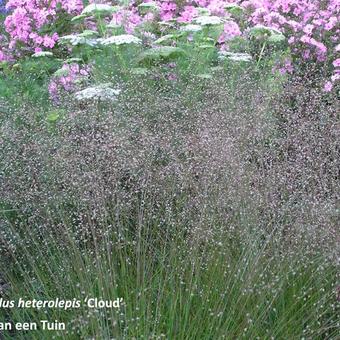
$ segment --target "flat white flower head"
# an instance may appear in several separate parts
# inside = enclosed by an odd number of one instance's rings
[[[60,42],[63,43],[69,43],[74,46],[80,45],[84,45],[95,46],[98,44],[98,39],[87,38],[86,36],[72,35],[67,35],[59,38]]]
[[[86,89],[79,91],[74,94],[75,99],[79,101],[92,100],[99,100],[110,101],[112,102],[117,100],[117,96],[121,93],[121,89],[114,89],[110,87],[110,84],[102,84],[95,86],[86,88]]]
[[[139,9],[152,10],[158,10],[159,8],[157,4],[153,2],[149,2],[145,3],[142,3],[139,5],[138,6]]]
[[[123,34],[121,35],[113,36],[105,39],[101,39],[101,44],[105,46],[108,45],[114,45],[133,44],[139,44],[142,42],[141,39],[129,34]]]
[[[41,52],[37,52],[32,55],[32,57],[36,58],[43,57],[52,57],[53,55],[53,53],[48,51],[39,51]]]
[[[246,53],[236,53],[224,51],[221,51],[217,54],[219,54],[219,59],[221,60],[228,59],[232,61],[240,61],[249,62],[252,60],[252,56],[250,54]]]
[[[218,25],[222,23],[222,19],[216,16],[199,16],[201,17],[197,17],[194,21],[198,24],[202,26],[213,25]]]
[[[191,24],[187,24],[189,25],[182,26],[180,29],[181,31],[188,32],[197,32],[202,30],[202,27],[199,25]]]

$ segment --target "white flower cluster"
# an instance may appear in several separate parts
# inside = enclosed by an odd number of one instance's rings
[[[194,19],[194,21],[198,24],[204,26],[213,25],[217,25],[222,24],[222,19],[216,16],[200,16]]]
[[[141,39],[129,34],[124,34],[120,35],[114,36],[108,38],[102,39],[100,39],[100,43],[105,46],[108,45],[114,45],[133,44],[139,44],[142,42]]]
[[[220,51],[218,52],[219,56],[218,58],[221,60],[228,59],[234,61],[240,61],[249,62],[252,60],[252,56],[250,54],[246,53],[236,53],[224,51]]]
[[[138,5],[139,10],[140,9],[151,10],[159,10],[159,7],[156,3],[152,2],[148,2],[146,3],[142,3]]]
[[[41,57],[52,57],[53,55],[53,53],[48,51],[39,51],[41,52],[37,52],[32,55],[32,57],[36,58]]]
[[[75,99],[79,101],[90,100],[96,100],[109,101],[113,102],[117,100],[117,96],[121,93],[121,89],[114,89],[109,86],[112,84],[102,84],[95,86],[86,88],[86,89],[79,91],[74,94]]]
[[[181,31],[188,32],[197,32],[202,30],[202,27],[199,25],[191,24],[187,24],[189,25],[182,26],[180,29]]]
[[[89,38],[85,36],[75,35],[67,35],[59,38],[59,41],[62,43],[69,43],[74,46],[81,45],[88,45],[93,47],[94,46],[98,45],[99,41],[99,39]]]

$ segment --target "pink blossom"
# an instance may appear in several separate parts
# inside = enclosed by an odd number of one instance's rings
[[[291,37],[288,39],[288,43],[291,45],[291,44],[295,43],[295,37],[291,36],[293,37]]]
[[[332,63],[334,67],[340,67],[340,58],[337,58],[337,59],[332,62],[334,63]]]
[[[198,13],[197,9],[193,6],[185,6],[184,9],[183,13],[182,11],[177,21],[179,22],[186,23],[190,23],[193,19]]]
[[[222,43],[226,41],[230,40],[237,36],[239,36],[241,35],[241,31],[237,23],[233,21],[230,20],[225,23],[223,32],[221,36],[219,38],[219,43]]]
[[[308,24],[303,28],[303,32],[307,34],[308,35],[310,35],[312,32],[314,28],[314,25]]]
[[[13,0],[9,0],[6,5],[6,8],[12,12],[5,18],[4,25],[6,30],[10,38],[9,49],[14,49],[19,42],[24,44],[33,50],[37,47],[42,46],[46,48],[53,48],[55,45],[58,37],[53,28],[51,28],[50,33],[46,33],[42,34],[40,31],[42,27],[50,25],[57,21],[60,15],[65,15],[65,13],[72,15],[78,14],[83,9],[83,4],[81,0],[52,0],[48,1],[42,0],[27,0],[23,1]]]
[[[57,102],[59,101],[63,92],[70,92],[75,91],[77,87],[76,84],[76,80],[82,77],[88,76],[90,71],[90,66],[84,66],[82,67],[77,64],[64,64],[61,69],[66,72],[66,75],[52,77],[48,87],[50,95],[53,100]]]
[[[327,81],[324,85],[324,91],[326,92],[330,92],[332,90],[333,86],[333,85],[331,81]]]
[[[304,60],[305,58],[305,60],[309,59],[311,55],[311,50],[309,49],[307,49],[303,51],[302,56]]]
[[[340,79],[340,74],[338,73],[339,74],[335,74],[331,76],[331,80],[333,83]]]

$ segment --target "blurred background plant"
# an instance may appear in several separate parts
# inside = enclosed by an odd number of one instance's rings
[[[0,14],[3,15],[7,13],[6,5],[6,1],[5,0],[1,0],[0,3]]]
[[[111,76],[132,72],[141,73],[151,72],[157,74],[160,67],[163,71],[167,69],[169,78],[176,79],[178,73],[195,74],[200,77],[209,78],[221,67],[228,67],[229,63],[221,66],[221,59],[243,64],[252,63],[259,69],[270,68],[288,76],[294,73],[305,74],[314,64],[317,75],[314,79],[320,79],[320,74],[324,75],[322,84],[315,84],[327,92],[331,91],[338,81],[339,73],[338,42],[336,38],[339,32],[336,21],[339,5],[336,1],[317,2],[288,0],[282,1],[262,1],[258,2],[246,1],[161,2],[96,3],[85,3],[77,0],[64,2],[59,0],[54,0],[47,7],[45,3],[8,1],[6,5],[6,15],[3,19],[5,31],[0,35],[0,61],[14,65],[19,65],[35,53],[52,50],[54,59],[68,63],[70,59],[91,68],[93,77],[87,83],[97,84]],[[7,75],[3,86],[8,87],[7,94],[12,91],[15,102],[15,89],[11,89],[11,79],[6,83]],[[80,86],[69,86],[67,91],[76,90]],[[46,75],[52,76],[55,70],[51,68]],[[22,75],[23,80],[27,79],[25,71]],[[37,86],[42,86],[39,76]],[[55,94],[51,93],[52,101]],[[45,96],[41,101],[47,101]],[[307,76],[313,77],[314,73]]]

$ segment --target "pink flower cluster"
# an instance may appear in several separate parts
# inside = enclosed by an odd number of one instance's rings
[[[331,80],[325,84],[325,90],[330,91],[335,81],[339,79],[340,70],[336,57],[339,52],[339,45],[337,45],[340,34],[339,19],[340,21],[340,4],[339,0],[327,0],[323,1],[309,0],[248,0],[246,1],[240,1],[240,5],[247,10],[249,16],[248,20],[250,24],[261,24],[279,29],[288,37],[288,41],[293,58],[295,62],[309,62],[326,63],[333,66]]]
[[[126,32],[128,33],[132,33],[135,27],[140,24],[145,22],[152,21],[158,16],[161,21],[167,21],[176,18],[178,14],[178,9],[175,1],[167,0],[161,0],[153,1],[147,0],[142,2],[145,3],[152,2],[159,7],[159,13],[156,15],[151,9],[147,14],[142,14],[138,11],[138,7],[136,6],[135,1],[131,1],[128,7],[118,12],[113,14],[112,19],[112,23],[115,24],[123,25]]]
[[[242,33],[239,26],[236,22],[229,20],[224,24],[224,29],[222,34],[219,39],[219,43],[224,43],[231,39],[235,38],[236,36],[240,36]]]
[[[89,75],[90,71],[90,66],[81,66],[75,63],[71,64],[64,64],[59,71],[60,75],[57,75],[51,78],[48,88],[51,98],[56,102],[58,102],[63,92],[71,92],[75,91],[77,87],[76,85],[76,81]]]
[[[134,30],[136,26],[143,22],[147,21],[147,17],[144,17],[140,16],[136,8],[132,6],[128,7],[130,8],[125,9],[113,14],[111,22],[113,24],[122,25],[127,33],[133,33]],[[149,14],[148,19],[152,19],[154,18],[152,17],[150,18]]]
[[[166,21],[171,19],[175,16],[177,8],[177,4],[173,1],[163,0],[161,0],[157,2],[160,8],[160,15],[162,20]]]
[[[226,44],[231,39],[242,34],[240,27],[244,28],[260,24],[280,30],[287,38],[290,49],[293,64],[286,61],[279,71],[292,72],[294,66],[298,63],[313,63],[326,64],[330,73],[329,83],[325,86],[325,90],[331,89],[335,81],[339,80],[340,75],[339,58],[340,47],[338,40],[340,33],[339,21],[340,5],[339,0],[184,0],[180,2],[173,0],[144,0],[145,4],[151,1],[159,7],[158,13],[151,9],[146,13],[138,9],[139,1],[131,0],[127,6],[112,16],[112,23],[123,25],[127,33],[132,33],[137,25],[154,20],[166,21],[175,19],[180,23],[191,23],[201,13],[199,7],[204,8],[214,15],[225,18],[224,30],[219,39],[220,44]],[[54,48],[58,37],[55,29],[56,23],[64,15],[78,15],[84,6],[82,0],[9,0],[6,8],[10,11],[5,21],[5,27],[9,37],[6,49],[1,48],[4,44],[0,42],[0,61],[7,59],[11,56],[9,52],[19,46],[21,51],[47,49]],[[232,19],[232,15],[228,12],[227,5],[234,5],[241,6],[244,11],[240,21]],[[104,3],[115,4],[112,0]],[[92,0],[90,2],[102,2]]]
[[[11,12],[4,21],[5,28],[10,37],[10,41],[7,47],[9,50],[13,50],[19,45],[31,50],[33,49],[37,52],[44,48],[53,48],[58,40],[58,35],[55,31],[55,24],[62,14],[74,15],[79,13],[83,6],[82,0],[9,0],[5,7]],[[51,25],[50,29],[47,28]]]
[[[194,17],[198,15],[198,11],[196,7],[191,5],[187,5],[189,6],[185,6],[183,10],[180,14],[177,20],[178,22],[183,23],[191,23],[194,18]]]

